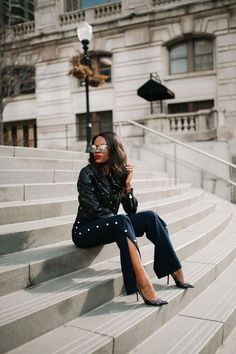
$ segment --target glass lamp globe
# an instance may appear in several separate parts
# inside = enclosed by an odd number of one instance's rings
[[[79,26],[77,29],[77,33],[78,37],[81,42],[85,40],[90,41],[92,37],[92,26],[87,23],[88,22],[83,21]]]

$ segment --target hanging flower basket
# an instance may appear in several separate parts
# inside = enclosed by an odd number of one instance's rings
[[[70,75],[80,80],[81,81],[85,81],[85,80],[88,75],[89,81],[89,85],[93,87],[97,87],[105,83],[109,77],[110,76],[101,74],[100,75],[98,66],[96,62],[92,60],[90,60],[90,66],[84,64],[84,57],[82,54],[78,54],[80,55],[73,56],[70,61],[72,67],[69,72],[68,75]]]

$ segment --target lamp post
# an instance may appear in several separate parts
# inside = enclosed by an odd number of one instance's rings
[[[86,22],[82,22],[77,29],[77,35],[83,46],[84,54],[84,64],[89,67],[90,65],[90,61],[88,53],[89,44],[91,40],[92,36],[92,26],[91,26]],[[87,153],[89,150],[89,146],[91,142],[92,132],[92,125],[90,113],[89,102],[89,78],[87,74],[85,77],[86,97],[86,138],[87,142],[86,151]]]

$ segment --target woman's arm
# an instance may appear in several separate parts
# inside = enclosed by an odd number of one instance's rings
[[[122,196],[121,201],[124,210],[128,215],[131,214],[135,214],[137,211],[138,206],[138,202],[136,198],[133,194],[133,190],[131,190],[131,191],[127,193]]]
[[[132,164],[127,164],[127,170],[128,174],[127,177],[125,184],[125,193],[122,198],[121,201],[122,204],[124,209],[127,214],[135,214],[137,210],[138,206],[138,202],[136,198],[133,194],[132,181],[133,176],[134,168]]]
[[[132,164],[127,164],[126,168],[128,173],[127,178],[125,184],[125,192],[127,193],[131,191],[132,190],[132,186],[131,182],[133,177],[134,168]]]

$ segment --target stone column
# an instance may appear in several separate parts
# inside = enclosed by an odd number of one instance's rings
[[[60,5],[58,1],[54,0],[38,0],[37,3],[35,10],[35,29],[36,33],[40,33],[44,34],[57,31],[59,30],[59,14],[60,10],[59,5]]]
[[[18,141],[17,145],[20,146],[24,146],[24,142],[23,131],[23,126],[21,125],[19,126],[17,126],[17,141]]]

